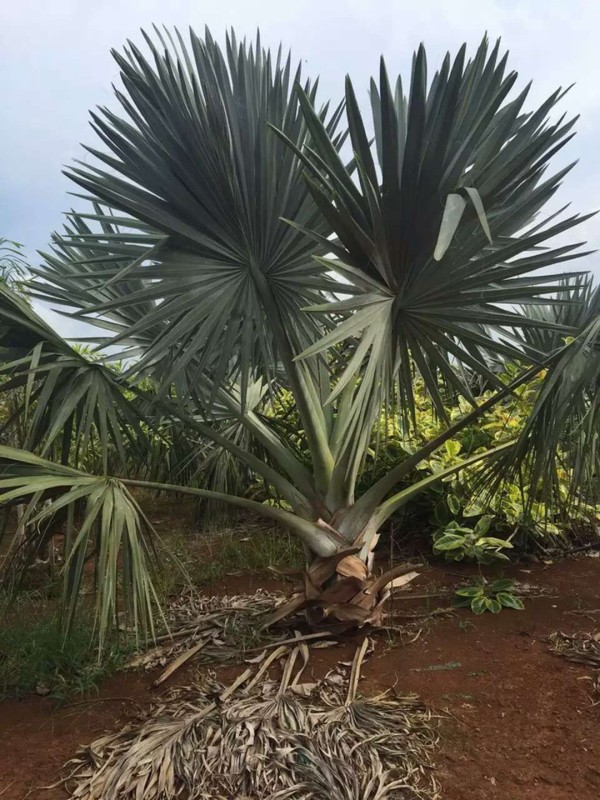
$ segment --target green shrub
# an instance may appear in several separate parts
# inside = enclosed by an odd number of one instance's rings
[[[59,700],[63,700],[73,695],[86,694],[96,689],[99,681],[113,673],[123,664],[130,649],[124,643],[110,642],[100,655],[94,640],[93,626],[81,619],[75,624],[69,637],[65,639],[60,630],[59,618],[43,603],[31,603],[22,598],[17,607],[0,617],[0,698],[36,693]]]
[[[481,614],[487,611],[498,614],[504,607],[522,611],[524,607],[522,601],[513,593],[514,587],[514,581],[509,579],[500,579],[489,582],[482,577],[472,585],[460,588],[456,592],[457,597],[455,605],[459,607],[469,607],[474,614]]]
[[[474,528],[462,527],[455,521],[450,522],[444,530],[434,533],[433,542],[433,549],[435,553],[444,555],[447,560],[459,561],[465,559],[470,559],[482,564],[489,564],[495,559],[509,559],[501,550],[513,547],[509,541],[488,535],[492,517],[484,514],[478,521]]]

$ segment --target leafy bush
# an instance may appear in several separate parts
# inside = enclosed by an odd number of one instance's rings
[[[478,521],[474,528],[462,527],[455,521],[450,522],[443,532],[434,533],[434,540],[433,549],[435,553],[442,554],[449,560],[459,561],[465,559],[472,559],[480,563],[487,564],[496,559],[508,560],[508,556],[500,551],[505,548],[512,548],[512,544],[508,541],[487,535],[489,531],[492,517],[484,514]]]
[[[481,614],[487,611],[495,614],[505,608],[520,610],[524,608],[522,601],[513,593],[514,587],[514,581],[509,579],[500,579],[489,582],[481,577],[477,582],[470,586],[460,588],[456,591],[457,599],[455,604],[458,606],[469,607],[474,614]]]
[[[551,506],[530,494],[529,476],[523,470],[520,484],[507,479],[491,490],[479,481],[481,468],[476,466],[459,474],[438,489],[436,502],[433,508],[433,519],[438,537],[453,521],[460,527],[477,527],[476,519],[490,518],[488,529],[499,539],[510,538],[512,546],[527,548],[536,540],[552,544],[567,537],[574,521],[586,521],[598,514],[598,508],[581,502],[566,518],[558,506]],[[514,396],[494,407],[478,426],[472,426],[455,440],[451,440],[422,466],[423,471],[438,471],[479,450],[490,446],[492,442],[501,443],[508,442],[521,432],[537,396],[543,372],[534,384],[517,389]],[[564,467],[557,471],[560,495],[566,500],[570,476]],[[466,402],[461,399],[451,413],[454,418],[468,410]],[[513,370],[509,366],[503,377],[508,382],[513,376]],[[488,393],[483,393],[479,399],[484,402]]]

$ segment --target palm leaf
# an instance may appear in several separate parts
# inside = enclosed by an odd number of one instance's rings
[[[119,607],[124,611],[124,624],[147,638],[154,633],[154,616],[158,602],[149,567],[151,554],[149,534],[153,533],[151,526],[128,489],[115,478],[92,476],[71,468],[48,461],[23,450],[0,446],[0,505],[29,501],[20,523],[22,530],[44,531],[44,525],[58,513],[67,511],[63,544],[64,555],[63,598],[62,609],[65,634],[70,631],[81,596],[85,565],[90,554],[94,554],[94,584],[96,588],[95,621],[101,648],[109,631],[117,626]],[[37,542],[29,540],[25,543],[34,548]]]
[[[576,283],[579,302],[566,310],[561,306],[547,305],[541,313],[546,317],[558,318],[563,323],[570,322],[573,335],[559,344],[557,339],[534,340],[535,347],[550,347],[555,356],[542,381],[537,399],[513,452],[496,464],[493,473],[494,487],[510,476],[528,476],[527,505],[540,501],[569,513],[576,507],[585,504],[591,509],[599,501],[600,451],[598,444],[600,437],[600,287],[592,288],[590,283]]]
[[[530,306],[570,289],[558,280],[549,281],[538,271],[583,255],[577,244],[547,248],[544,243],[587,219],[578,215],[530,228],[535,216],[556,191],[569,168],[545,177],[548,160],[569,141],[574,120],[551,122],[548,117],[563,95],[558,89],[534,112],[523,112],[528,89],[512,100],[508,99],[518,75],[506,71],[506,56],[498,60],[499,44],[490,53],[485,39],[472,60],[465,62],[464,46],[452,63],[448,55],[428,85],[425,50],[421,47],[415,56],[408,101],[400,89],[393,91],[382,60],[379,86],[372,82],[371,93],[377,161],[376,165],[349,79],[346,88],[347,119],[360,181],[351,192],[309,95],[297,89],[313,143],[303,151],[309,189],[337,234],[336,260],[329,260],[330,268],[368,293],[370,308],[380,308],[378,315],[366,310],[361,293],[345,302],[345,332],[360,336],[364,344],[363,361],[352,366],[361,379],[355,402],[356,415],[378,410],[385,399],[396,396],[410,414],[414,408],[412,364],[416,365],[440,414],[445,415],[442,385],[470,399],[469,384],[455,367],[460,364],[499,388],[499,382],[489,363],[494,355],[517,357],[523,351],[500,334],[512,330],[560,330],[558,323],[529,313]],[[333,345],[331,334],[306,351],[312,357]]]
[[[72,213],[64,233],[54,236],[54,249],[31,287],[37,296],[79,309],[74,313],[113,331],[112,344],[137,357],[131,372],[159,371],[161,387],[176,384],[189,371],[214,374],[217,386],[230,379],[241,381],[244,395],[248,375],[272,375],[284,343],[273,338],[272,321],[277,316],[294,353],[302,351],[320,333],[314,320],[299,309],[322,301],[335,284],[311,257],[319,250],[302,232],[283,223],[286,216],[318,233],[325,241],[331,230],[305,188],[298,159],[269,129],[268,123],[278,126],[295,143],[307,142],[307,131],[292,84],[301,80],[300,67],[294,73],[289,55],[286,59],[229,36],[223,53],[207,30],[203,40],[191,32],[188,47],[176,31],[177,42],[156,44],[145,34],[150,61],[131,41],[123,54],[114,52],[125,90],[117,92],[125,117],[103,107],[92,114],[92,126],[106,149],[88,148],[97,164],[75,166],[66,173],[94,200],[94,214]],[[341,110],[329,115],[325,107],[319,116],[336,148],[342,141],[334,132]],[[314,102],[316,87],[305,81],[304,90]]]
[[[0,393],[13,392],[20,389],[21,394],[12,418],[3,423],[10,428],[16,416],[21,416],[27,432],[21,444],[25,449],[37,451],[43,455],[55,455],[64,462],[79,463],[97,449],[101,469],[107,473],[109,459],[121,468],[143,460],[147,439],[141,424],[140,412],[125,394],[127,386],[117,374],[98,362],[91,361],[56,334],[33,310],[28,303],[6,286],[0,285],[0,373],[7,377],[0,384]]]

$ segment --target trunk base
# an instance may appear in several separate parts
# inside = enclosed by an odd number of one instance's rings
[[[301,583],[293,589],[290,599],[275,610],[263,623],[263,629],[299,611],[305,611],[308,624],[316,630],[329,630],[340,633],[368,625],[379,627],[384,624],[384,605],[391,593],[396,579],[420,565],[405,563],[396,566],[378,576],[370,573],[366,564],[357,555],[359,548],[351,548],[340,551],[333,556],[316,558],[306,570],[282,570],[280,573],[301,578]]]

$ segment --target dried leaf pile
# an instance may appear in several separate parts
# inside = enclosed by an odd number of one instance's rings
[[[404,564],[394,570],[392,579],[387,575],[373,581],[366,588],[361,584],[357,595],[351,597],[353,601],[344,612],[336,605],[326,605],[333,599],[348,601],[346,591],[355,578],[344,573],[354,568],[353,556],[346,556],[340,561],[334,558],[318,560],[306,571],[300,571],[306,580],[301,594],[295,593],[291,600],[280,593],[270,593],[260,589],[252,595],[207,596],[190,589],[173,600],[166,611],[167,633],[156,640],[156,645],[134,656],[126,666],[133,669],[142,668],[149,670],[161,665],[166,668],[154,684],[160,684],[191,659],[204,664],[236,663],[250,651],[258,651],[267,646],[274,646],[297,636],[295,630],[300,612],[305,611],[318,614],[323,630],[304,636],[308,640],[330,640],[347,628],[365,625],[381,625],[384,617],[381,606],[394,589],[403,588],[419,574],[413,571],[407,572],[409,565]],[[327,590],[320,593],[311,581],[315,574],[334,581]],[[322,614],[328,615],[330,609],[337,610],[334,624],[329,627],[322,624]],[[310,603],[305,599],[311,585],[316,595]],[[373,604],[379,609],[374,617],[372,612]],[[382,581],[386,584],[383,593],[379,585]],[[340,623],[340,614],[345,617],[344,623]],[[398,577],[397,572],[407,573]],[[356,617],[358,607],[362,608]],[[386,616],[395,616],[393,612]]]
[[[557,653],[572,661],[583,663],[593,666],[600,669],[600,632],[594,634],[583,632],[579,632],[573,635],[568,635],[561,632],[555,632],[548,637],[552,650]]]
[[[568,635],[561,632],[555,632],[548,637],[552,651],[574,662],[582,663],[593,667],[597,670],[591,679],[595,695],[598,699],[596,703],[600,702],[600,632],[593,633],[579,632],[572,635]]]
[[[261,649],[265,644],[283,636],[260,630],[260,619],[284,602],[284,596],[259,590],[254,595],[206,596],[190,589],[177,597],[168,607],[166,614],[169,633],[158,638],[156,646],[133,657],[127,664],[128,668],[144,668],[149,670],[161,665],[167,667],[155,683],[161,683],[181,666],[193,658],[200,663],[209,664],[239,662],[246,652],[254,648]]]
[[[264,653],[259,663],[250,667],[227,689],[209,676],[170,696],[136,725],[97,740],[68,765],[72,800],[170,800],[178,797],[193,800],[422,800],[440,797],[430,762],[438,738],[429,714],[414,696],[363,698],[357,692],[361,668],[370,641],[365,638],[351,665],[340,665],[317,684],[301,680],[310,657],[306,642]],[[272,676],[277,669],[280,676],[276,681]]]

